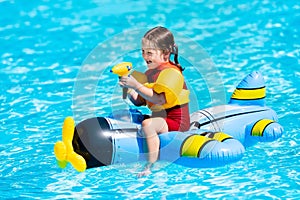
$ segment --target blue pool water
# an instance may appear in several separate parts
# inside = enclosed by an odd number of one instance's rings
[[[7,199],[144,199],[300,199],[300,175],[300,124],[300,66],[300,3],[293,0],[258,0],[250,1],[200,0],[190,3],[183,1],[129,1],[107,0],[78,1],[64,0],[42,0],[29,2],[21,0],[0,0],[0,54],[1,60],[0,83],[0,133],[0,199]],[[86,116],[95,115],[99,116],[108,115],[115,104],[121,107],[125,105],[115,94],[119,92],[116,77],[108,73],[108,68],[103,70],[97,80],[96,89],[89,98],[94,101],[80,100],[80,95],[76,96],[76,84],[82,73],[84,64],[89,64],[91,52],[95,51],[95,47],[110,44],[117,47],[123,42],[116,42],[117,35],[135,29],[152,27],[158,25],[163,25],[202,46],[214,63],[214,74],[201,73],[198,78],[188,65],[185,74],[196,101],[191,106],[193,111],[227,101],[236,84],[250,72],[258,70],[263,74],[267,87],[267,104],[278,113],[279,121],[285,130],[281,139],[271,143],[260,143],[247,149],[242,161],[224,167],[205,169],[193,169],[168,163],[160,162],[156,165],[154,174],[138,180],[135,175],[140,170],[141,164],[111,166],[87,170],[83,173],[79,173],[69,166],[63,170],[57,167],[52,147],[56,141],[61,139],[61,129],[63,118],[74,115],[77,123]],[[110,59],[118,57],[116,61],[127,57],[136,60],[136,66],[142,62],[137,53],[121,55],[115,47],[113,51],[97,50]],[[94,89],[87,83],[82,92]],[[126,45],[129,50],[135,48],[134,43]],[[90,110],[82,107],[89,104]],[[214,78],[206,81],[205,76]],[[205,83],[218,83],[209,86]],[[135,42],[141,39],[136,37]],[[184,50],[189,47],[180,47]]]

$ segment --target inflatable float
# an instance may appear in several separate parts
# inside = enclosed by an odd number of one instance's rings
[[[223,166],[237,161],[241,159],[245,151],[245,147],[251,146],[258,142],[270,142],[280,138],[283,132],[282,126],[278,123],[278,119],[275,111],[265,105],[266,92],[264,79],[259,72],[253,72],[244,78],[238,85],[232,95],[228,104],[213,107],[197,111],[191,114],[191,123],[190,130],[186,132],[170,132],[159,135],[160,141],[160,148],[159,159],[189,167],[197,168],[214,167]],[[87,119],[75,125],[74,121],[71,117],[67,117],[64,122],[62,132],[62,141],[58,141],[54,146],[54,151],[59,167],[64,168],[69,162],[77,171],[82,172],[90,168],[123,163],[123,164],[141,161],[147,161],[146,157],[145,142],[141,132],[141,123],[145,116],[136,109],[130,109],[128,110],[122,110],[105,117],[98,117]]]

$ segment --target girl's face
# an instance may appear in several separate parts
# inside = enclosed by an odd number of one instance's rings
[[[169,62],[169,53],[167,54],[162,52],[162,50],[153,49],[149,48],[142,47],[142,55],[144,59],[147,64],[147,67],[150,69],[154,69],[158,67],[159,66],[164,63]]]

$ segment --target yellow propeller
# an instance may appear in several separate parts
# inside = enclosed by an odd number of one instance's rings
[[[87,167],[85,159],[80,155],[75,152],[72,145],[73,135],[74,137],[75,124],[74,119],[71,117],[66,117],[64,121],[62,132],[62,141],[59,141],[55,143],[54,148],[54,153],[56,157],[58,166],[61,168],[65,168],[68,162],[69,163],[70,162],[75,169],[80,172],[81,172],[85,171]]]

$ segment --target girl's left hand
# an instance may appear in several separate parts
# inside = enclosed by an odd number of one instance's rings
[[[121,87],[132,88],[134,89],[137,88],[140,83],[132,76],[130,75],[126,76],[124,76],[120,77],[119,82],[119,84]]]

